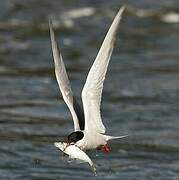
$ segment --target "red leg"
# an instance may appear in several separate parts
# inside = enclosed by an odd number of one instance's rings
[[[108,145],[109,144],[104,144],[106,145],[102,145],[98,147],[97,146],[97,150],[100,150],[105,153],[109,153],[111,149]]]

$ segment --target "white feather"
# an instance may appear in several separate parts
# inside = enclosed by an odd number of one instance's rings
[[[125,8],[123,7],[122,7],[117,14],[114,20],[113,21],[111,26],[105,38],[96,58],[91,68],[87,77],[87,79],[82,92],[82,99],[85,117],[85,131],[89,132],[94,131],[100,133],[105,133],[105,126],[104,126],[101,118],[100,109],[101,96],[102,96],[103,85],[109,61],[112,53],[118,27],[121,17],[122,14]]]
[[[116,136],[112,136],[106,135],[106,139],[107,141],[115,139],[119,139],[124,138],[130,136],[128,135]]]
[[[72,115],[74,125],[74,129],[75,131],[80,130],[77,116],[73,106],[73,95],[70,84],[63,61],[61,53],[60,53],[58,45],[56,41],[54,32],[51,20],[49,20],[49,24],[50,32],[51,42],[52,50],[55,66],[55,73],[58,84],[62,94],[63,98],[69,109]]]

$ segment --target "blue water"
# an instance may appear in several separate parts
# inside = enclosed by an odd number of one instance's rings
[[[53,146],[53,142],[64,139],[73,129],[71,116],[61,97],[54,74],[53,60],[51,53],[47,20],[49,15],[54,18],[57,36],[71,82],[75,96],[79,99],[86,77],[108,28],[117,11],[124,1],[81,1],[64,1],[33,0],[27,1],[9,0],[0,2],[0,113],[0,180],[30,180],[83,179],[162,180],[179,180],[179,145],[178,141],[179,137],[179,50],[179,38],[178,33],[179,25],[177,19],[179,2],[175,0],[169,1],[146,1],[142,0],[130,1],[125,1],[127,7],[120,26],[114,52],[109,67],[104,87],[102,103],[102,117],[108,134],[119,135],[129,134],[129,138],[109,142],[112,150],[109,154],[97,153],[93,151],[87,152],[97,165],[97,176],[94,176],[88,164],[68,163],[66,159],[62,160],[62,154]],[[172,15],[167,19],[171,12],[175,13],[175,19]]]

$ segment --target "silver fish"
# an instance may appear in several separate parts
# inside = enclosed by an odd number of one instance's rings
[[[77,159],[82,161],[85,162],[89,163],[89,164],[91,167],[95,175],[96,175],[96,167],[92,160],[91,160],[87,154],[74,144],[68,144],[64,142],[55,142],[54,145],[56,147],[66,154],[69,155],[70,158],[73,159]]]

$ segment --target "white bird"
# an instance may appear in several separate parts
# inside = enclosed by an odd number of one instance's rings
[[[83,107],[84,111],[83,112],[75,99],[74,99],[70,84],[59,48],[55,38],[55,36],[51,20],[49,20],[50,36],[51,38],[52,52],[55,65],[55,72],[58,84],[62,94],[63,98],[69,109],[72,115],[74,126],[74,131],[68,137],[68,144],[73,143],[77,146],[82,150],[93,149],[100,149],[104,152],[109,152],[110,148],[107,144],[108,140],[115,139],[126,137],[127,136],[116,136],[118,137],[106,135],[105,134],[106,129],[102,121],[100,111],[100,105],[103,87],[103,85],[109,62],[113,49],[116,38],[117,31],[121,18],[123,12],[126,7],[122,6],[113,21],[111,26],[108,31],[102,45],[94,62],[90,70],[85,84],[82,91],[82,99]]]

